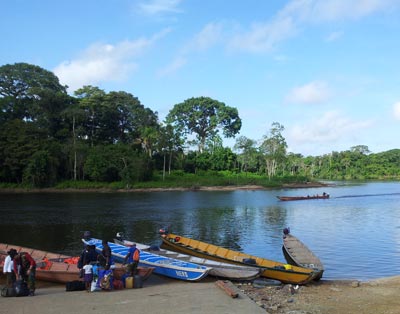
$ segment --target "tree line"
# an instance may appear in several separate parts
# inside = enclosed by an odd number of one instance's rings
[[[123,91],[106,92],[95,86],[83,86],[72,95],[67,94],[67,86],[61,85],[58,78],[51,72],[38,66],[25,63],[17,63],[0,66],[0,182],[37,187],[48,187],[64,181],[123,182],[125,187],[131,187],[138,183],[167,177],[173,173],[225,172],[258,174],[269,179],[292,177],[312,179],[372,179],[399,178],[400,150],[396,149],[377,154],[371,153],[365,145],[356,146],[347,151],[312,157],[287,152],[287,144],[283,136],[284,126],[275,121],[260,141],[241,136],[237,137],[233,148],[223,146],[223,138],[234,138],[239,134],[242,123],[237,109],[208,97],[193,97],[173,106],[164,121],[159,120],[158,113],[144,106],[136,96]]]

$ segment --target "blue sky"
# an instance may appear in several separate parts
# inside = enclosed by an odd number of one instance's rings
[[[289,151],[306,155],[320,155],[347,150],[356,145],[366,145],[374,153],[399,148],[400,118],[400,0],[278,0],[274,1],[170,0],[71,0],[67,1],[41,0],[1,0],[0,5],[0,34],[2,41],[0,52],[0,65],[24,62],[37,65],[54,72],[63,84],[68,85],[70,93],[86,84],[96,86],[107,91],[126,91],[139,98],[142,104],[158,112],[161,121],[174,105],[192,97],[208,96],[238,109],[243,124],[240,134],[257,141],[269,133],[272,123],[277,121],[286,128],[283,134],[287,142]],[[233,146],[235,140],[226,140],[225,145]]]

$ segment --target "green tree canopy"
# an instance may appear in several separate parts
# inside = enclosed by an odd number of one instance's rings
[[[277,122],[273,122],[269,134],[264,136],[264,139],[260,147],[260,151],[264,154],[266,164],[266,168],[269,178],[275,175],[279,164],[284,162],[286,155],[287,144],[282,134],[284,130],[284,126]]]
[[[188,134],[195,134],[198,147],[201,153],[204,149],[207,140],[211,140],[217,136],[221,129],[224,137],[233,137],[241,130],[241,121],[237,109],[227,106],[223,103],[208,97],[199,97],[197,98],[191,98],[186,100],[182,103],[176,104],[169,113],[166,119],[167,123],[171,123],[182,135],[186,139]]]
[[[58,78],[51,72],[34,65],[23,63],[16,63],[12,65],[8,64],[0,67],[0,120],[7,121],[14,119],[19,119],[28,121],[47,120],[41,116],[47,113],[54,111],[50,106],[54,101],[57,95],[66,97],[66,87],[61,85]],[[62,102],[58,102],[58,106],[61,103],[66,105]]]

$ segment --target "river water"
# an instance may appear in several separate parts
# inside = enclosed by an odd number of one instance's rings
[[[295,189],[285,190],[187,191],[112,193],[46,193],[0,194],[0,242],[7,243],[67,254],[77,255],[82,247],[80,240],[83,231],[90,230],[93,236],[111,240],[117,232],[123,232],[129,239],[148,244],[161,244],[158,229],[166,227],[174,233],[274,260],[285,262],[282,251],[282,230],[287,227],[319,256],[325,267],[324,279],[352,279],[365,280],[400,274],[400,182],[341,183],[336,181],[332,186],[321,188]],[[332,198],[325,200],[314,200],[283,202],[276,199],[277,195],[308,195],[321,194],[328,192]]]

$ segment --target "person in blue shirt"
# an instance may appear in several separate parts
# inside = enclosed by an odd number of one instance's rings
[[[127,255],[126,255],[124,260],[124,264],[126,264],[128,263],[127,267],[127,271],[132,277],[136,275],[138,263],[139,263],[140,255],[140,250],[137,248],[135,243],[129,247]]]

